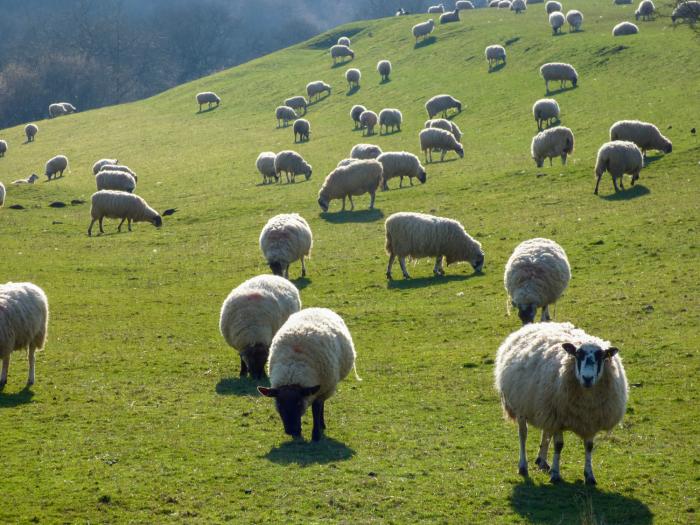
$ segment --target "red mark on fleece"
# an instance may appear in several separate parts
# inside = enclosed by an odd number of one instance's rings
[[[262,295],[259,293],[251,293],[246,296],[246,298],[247,300],[252,301],[258,301],[262,299]]]
[[[301,346],[297,345],[296,345],[291,349],[296,353],[303,353],[303,349]]]

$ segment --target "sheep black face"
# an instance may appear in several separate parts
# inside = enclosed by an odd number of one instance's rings
[[[484,261],[484,256],[483,254],[479,254],[471,264],[474,269],[476,273],[481,273],[483,269]]]
[[[316,393],[320,388],[320,384],[313,387],[304,387],[297,385],[288,385],[277,388],[258,387],[258,390],[263,396],[275,398],[276,408],[284,425],[285,433],[295,438],[301,438],[301,419],[303,415],[308,407],[308,397]]]
[[[425,183],[427,179],[427,175],[425,171],[422,170],[418,175],[418,180],[423,184]]]
[[[269,261],[268,264],[270,268],[274,275],[279,276],[284,276],[284,266],[281,262],[277,261]]]
[[[464,151],[463,147],[459,146],[458,146],[456,150],[456,151],[460,158],[463,158],[464,156]]]
[[[577,87],[578,78],[576,77],[574,77],[571,82],[573,87]]]
[[[318,201],[318,203],[324,213],[328,211],[328,203],[323,200],[324,199],[319,198]]]
[[[158,215],[150,221],[155,227],[160,228],[162,225],[162,217],[159,215]]]
[[[260,343],[246,347],[241,354],[241,372],[240,374],[242,377],[249,373],[253,379],[259,380],[265,377],[265,365],[267,361],[269,353],[269,348],[263,344]]]
[[[524,325],[534,323],[537,307],[533,304],[528,305],[520,306],[514,304],[518,309],[518,314],[520,319]]]
[[[583,387],[590,388],[596,384],[602,375],[604,366],[606,360],[611,358],[618,353],[618,348],[612,347],[605,350],[593,344],[583,344],[578,348],[574,345],[570,343],[563,343],[562,348],[576,359],[575,370],[576,378]]]
[[[667,142],[664,147],[663,152],[667,154],[672,152],[672,144],[671,142]]]
[[[305,180],[309,180],[311,178],[312,174],[312,169],[310,168],[308,172],[308,173],[305,174]],[[308,137],[307,135],[307,139],[308,141]]]

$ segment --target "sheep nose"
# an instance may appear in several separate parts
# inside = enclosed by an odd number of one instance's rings
[[[582,376],[582,378],[584,385],[586,388],[590,388],[592,386],[594,377],[590,376]]]

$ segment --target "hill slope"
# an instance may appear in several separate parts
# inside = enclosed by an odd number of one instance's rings
[[[608,0],[593,0],[580,6],[586,17],[583,32],[552,37],[541,3],[521,15],[490,9],[464,13],[461,23],[435,28],[435,42],[415,48],[409,29],[426,15],[353,23],[299,45],[146,100],[43,122],[35,143],[23,145],[22,127],[0,131],[11,147],[0,163],[0,182],[43,172],[44,161],[59,152],[70,157],[72,171],[59,181],[9,189],[5,208],[0,209],[0,239],[4,254],[0,282],[30,280],[47,290],[52,314],[47,350],[38,358],[36,387],[22,391],[27,365],[15,354],[7,386],[0,397],[6,502],[0,510],[1,522],[234,522],[246,523],[569,522],[590,513],[611,523],[686,522],[699,508],[687,484],[696,478],[698,382],[698,221],[700,145],[688,130],[698,125],[700,66],[697,37],[663,17],[641,25],[639,36],[613,39],[609,31],[619,21],[633,18],[634,6],[610,6]],[[520,324],[516,316],[506,317],[501,271],[518,242],[536,236],[552,237],[566,248],[575,277],[556,311],[558,320],[569,320],[620,347],[632,388],[624,427],[598,439],[594,460],[599,489],[582,486],[583,446],[568,434],[561,469],[567,484],[551,488],[545,475],[532,472],[533,483],[523,483],[517,474],[517,429],[504,421],[492,384],[492,361],[499,343]],[[298,280],[304,306],[328,306],[343,315],[355,339],[362,384],[348,378],[327,406],[328,438],[318,445],[288,443],[270,401],[256,396],[253,383],[238,380],[238,358],[218,334],[218,312],[226,293],[247,278],[268,271],[256,244],[261,227],[272,214],[295,211],[308,218],[315,235],[308,280]],[[321,215],[315,196],[324,177],[362,138],[347,116],[352,104],[402,109],[403,132],[369,139],[386,150],[407,149],[419,155],[417,133],[426,118],[423,102],[444,91],[460,98],[466,107],[455,120],[464,132],[465,158],[429,165],[427,184],[378,194],[376,212],[366,212],[367,197],[356,198],[357,212]],[[386,285],[383,218],[405,209],[458,218],[482,243],[487,256],[483,275],[474,276],[468,266],[449,267],[445,279],[432,279],[432,261],[421,260],[412,268],[413,280]],[[48,208],[50,201],[88,200],[95,187],[90,167],[95,160],[112,154],[139,172],[139,193],[158,209],[179,208],[160,231],[139,223],[130,234],[115,235],[116,222],[107,220],[107,235],[88,239],[89,205]],[[675,145],[672,155],[652,156],[636,188],[614,197],[609,175],[601,183],[601,197],[593,197],[595,155],[614,120],[634,117],[656,123]],[[580,73],[579,88],[557,93],[563,123],[576,133],[576,149],[567,166],[535,168],[528,151],[536,128],[529,108],[545,91],[537,69],[547,61],[570,61]],[[333,94],[309,109],[313,140],[293,146],[291,129],[275,129],[274,108],[316,78],[333,84]],[[262,187],[253,163],[261,150],[298,149],[314,166],[311,181]],[[326,49],[342,34],[351,34],[363,78],[361,90],[349,94],[343,77],[346,67],[331,68]],[[485,45],[508,42],[508,66],[489,75],[483,55]],[[215,111],[196,114],[195,92],[215,90],[224,101]],[[391,82],[382,85],[373,67],[383,57],[395,65]],[[528,453],[535,458],[537,437],[533,428]],[[7,209],[18,202],[26,211]]]

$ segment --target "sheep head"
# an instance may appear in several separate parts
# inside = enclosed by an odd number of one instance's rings
[[[287,385],[277,388],[268,388],[259,386],[258,390],[264,397],[271,397],[275,399],[276,408],[284,425],[285,433],[295,438],[301,438],[301,418],[308,408],[309,402],[309,396],[316,394],[320,388],[320,385],[309,387],[303,387],[299,385]]]
[[[615,356],[619,351],[615,346],[604,350],[594,344],[586,343],[578,347],[571,343],[565,343],[561,346],[567,353],[576,359],[575,370],[575,374],[578,381],[584,388],[591,388],[599,381],[603,374],[604,370],[605,361]]]

